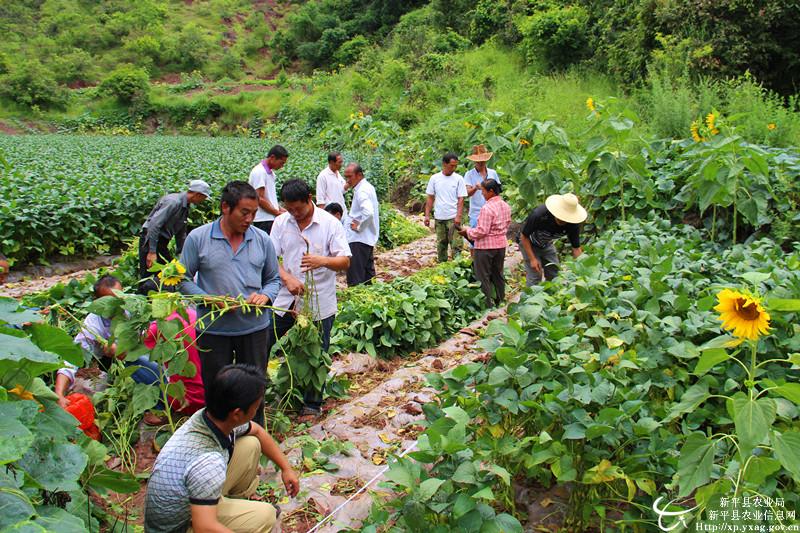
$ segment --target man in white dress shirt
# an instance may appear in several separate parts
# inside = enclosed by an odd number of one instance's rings
[[[286,211],[279,206],[276,191],[276,176],[274,171],[282,169],[288,159],[288,152],[282,145],[275,145],[270,150],[267,157],[253,168],[249,176],[249,183],[256,190],[258,197],[258,208],[253,225],[269,234],[276,217]]]
[[[282,258],[282,265],[279,270],[282,284],[274,303],[275,307],[300,311],[303,304],[303,295],[307,289],[304,282],[307,272],[311,272],[316,292],[309,301],[314,320],[321,327],[323,350],[328,350],[331,330],[337,310],[336,285],[336,272],[348,270],[351,254],[341,222],[323,209],[314,205],[310,187],[303,180],[293,179],[284,183],[281,189],[281,199],[287,211],[276,218],[270,235],[277,255]],[[293,313],[274,311],[274,328],[269,328],[268,351],[295,324]],[[304,414],[318,415],[321,409],[322,398],[314,395],[311,390],[304,393]]]
[[[347,279],[348,287],[370,282],[375,277],[374,256],[374,248],[378,240],[379,232],[379,204],[375,188],[364,177],[363,168],[357,163],[350,163],[345,169],[344,174],[349,188],[353,189],[353,201],[345,223],[347,238],[352,254],[349,268],[347,272]]]
[[[328,164],[318,175],[316,183],[316,200],[317,206],[324,209],[328,204],[335,203],[339,204],[346,211],[346,207],[344,195],[346,182],[339,172],[343,164],[343,156],[338,152],[331,152],[328,156]]]

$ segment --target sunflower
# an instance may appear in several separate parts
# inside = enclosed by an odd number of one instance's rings
[[[756,340],[762,335],[768,334],[770,317],[761,304],[760,299],[752,295],[729,289],[724,289],[717,294],[719,304],[713,308],[720,313],[719,319],[722,323],[722,328],[731,331],[734,336],[742,338]]]
[[[183,279],[186,269],[178,260],[172,260],[159,272],[158,276],[162,281],[163,285],[168,286],[174,286],[179,284]]]
[[[593,112],[596,112],[596,107],[593,98],[589,97],[586,101],[586,105],[587,109]]]

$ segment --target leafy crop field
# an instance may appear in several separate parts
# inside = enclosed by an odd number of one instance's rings
[[[205,179],[216,196],[226,181],[234,179],[247,180],[251,169],[279,141],[262,139],[140,136],[90,136],[44,135],[18,137],[0,136],[0,193],[0,249],[13,261],[23,262],[40,261],[55,254],[72,255],[90,255],[116,248],[136,235],[147,214],[160,196],[168,192],[183,190],[191,179]],[[299,178],[314,184],[318,173],[327,163],[327,151],[320,147],[286,142],[290,155],[287,164],[278,174],[280,180]],[[346,152],[346,160],[359,160],[381,195],[385,194],[386,186],[381,159],[369,150]],[[197,225],[218,211],[218,196],[197,211],[192,220]]]

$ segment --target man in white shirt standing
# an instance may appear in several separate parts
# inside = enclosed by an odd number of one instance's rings
[[[328,156],[328,165],[319,173],[316,183],[316,202],[317,206],[324,209],[328,204],[337,203],[346,211],[346,207],[344,195],[346,182],[339,172],[343,164],[343,156],[338,152],[331,152]]]
[[[370,282],[375,277],[374,256],[374,248],[378,240],[379,230],[379,204],[375,188],[364,177],[363,168],[357,163],[351,163],[346,167],[344,174],[348,185],[353,191],[353,201],[345,223],[347,239],[352,253],[352,257],[347,274],[348,287]]]
[[[288,158],[288,152],[282,145],[275,145],[270,150],[267,157],[254,167],[249,176],[249,183],[256,190],[258,197],[258,209],[253,224],[257,228],[269,234],[276,217],[286,211],[278,205],[276,189],[276,177],[274,171],[282,169]]]
[[[306,273],[310,271],[313,277],[315,293],[310,299],[310,306],[314,319],[321,328],[323,349],[327,352],[330,341],[330,334],[337,310],[336,285],[336,272],[345,271],[349,267],[351,254],[341,222],[329,213],[314,205],[310,187],[303,180],[293,179],[284,183],[281,189],[281,199],[287,211],[276,218],[270,235],[277,255],[282,258],[282,265],[279,270],[282,284],[274,303],[275,307],[300,311],[303,304],[303,295],[307,289],[304,283]],[[289,331],[296,321],[292,313],[275,311],[273,316],[274,328],[269,328],[268,353],[279,338]],[[321,411],[322,398],[311,391],[304,391],[304,414],[317,415]]]
[[[464,199],[467,195],[467,191],[463,177],[455,172],[458,165],[458,158],[454,153],[448,152],[442,158],[442,171],[431,176],[427,185],[426,191],[427,197],[424,222],[425,226],[430,226],[430,216],[432,206],[435,222],[435,227],[437,238],[437,258],[439,263],[448,261],[448,245],[454,256],[461,251],[463,238],[455,232],[460,228],[463,212]]]

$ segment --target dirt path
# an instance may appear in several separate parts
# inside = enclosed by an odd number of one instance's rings
[[[29,294],[45,290],[59,283],[67,283],[73,279],[82,279],[90,274],[96,274],[100,268],[109,266],[117,256],[100,256],[93,259],[81,260],[73,262],[55,263],[49,266],[32,266],[20,271],[12,271],[8,283],[0,287],[0,296],[19,298]],[[436,262],[436,250],[435,235],[431,234],[408,244],[375,255],[377,277],[384,281],[389,281],[397,277],[410,275],[422,269],[433,266]],[[343,273],[339,278],[339,288],[347,287]]]
[[[492,310],[460,331],[451,338],[413,358],[383,362],[362,354],[349,354],[334,362],[333,371],[337,374],[347,374],[352,381],[351,393],[366,390],[364,394],[338,406],[323,420],[310,428],[306,433],[319,441],[331,439],[352,444],[354,448],[350,455],[338,454],[329,459],[339,467],[337,472],[314,471],[305,474],[301,480],[303,491],[295,500],[281,502],[283,532],[306,532],[376,476],[377,480],[339,511],[331,521],[316,530],[331,533],[348,527],[356,529],[368,514],[374,498],[382,495],[391,496],[377,486],[383,478],[381,474],[391,454],[399,454],[413,446],[423,427],[418,423],[423,420],[422,405],[435,400],[435,390],[425,386],[425,374],[445,371],[461,364],[481,359],[486,354],[475,345],[479,337],[477,330],[486,326],[490,320],[506,315],[504,310]],[[295,437],[284,442],[282,446],[293,462],[301,462],[301,448],[305,437]],[[522,259],[514,246],[507,251],[506,266],[513,271]],[[263,478],[274,485],[277,478],[274,471],[266,472]]]
[[[100,268],[109,266],[119,256],[100,256],[93,259],[80,260],[72,262],[54,263],[49,266],[31,266],[19,271],[12,270],[9,276],[9,281],[4,285],[0,286],[0,295],[15,298],[20,298],[25,295],[45,290],[59,283],[67,283],[73,279],[82,279],[91,274],[96,274]]]

